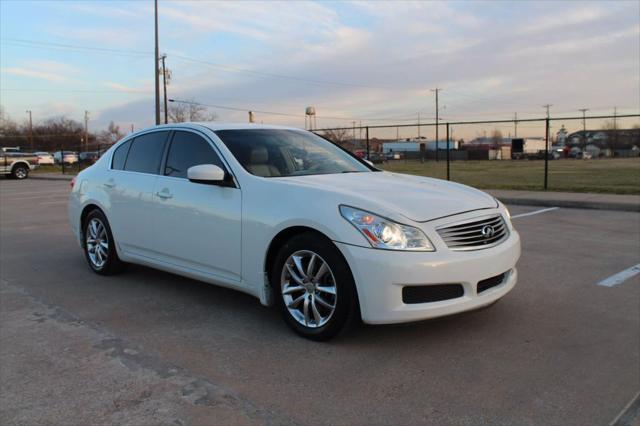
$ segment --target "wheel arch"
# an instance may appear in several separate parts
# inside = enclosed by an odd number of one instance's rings
[[[90,212],[94,210],[98,210],[106,217],[108,222],[109,219],[104,209],[98,204],[93,202],[89,202],[83,207],[79,217],[79,224],[78,222],[79,230],[80,242],[83,246],[84,242],[84,231],[85,223],[86,219]]]
[[[275,259],[279,251],[288,240],[297,235],[304,233],[312,233],[323,239],[328,243],[334,246],[338,254],[344,261],[346,265],[354,283],[355,284],[355,278],[350,264],[341,251],[327,235],[313,228],[302,225],[298,225],[294,226],[290,226],[278,232],[271,240],[264,258],[263,270],[268,281],[270,278]],[[359,301],[358,286],[354,285],[354,290],[356,294],[356,304],[358,311],[358,315],[360,315],[359,309]]]
[[[15,169],[15,168],[21,165],[26,167],[28,169],[26,170],[31,170],[31,168],[30,164],[26,161],[22,160],[17,160],[19,161],[15,161],[11,166],[11,169],[12,173]]]

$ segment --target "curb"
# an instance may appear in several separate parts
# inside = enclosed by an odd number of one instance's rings
[[[555,207],[583,209],[602,210],[622,211],[631,212],[640,212],[640,204],[634,203],[607,202],[593,201],[552,200],[548,199],[536,199],[501,197],[497,197],[505,204],[529,206]]]
[[[40,175],[36,173],[34,174],[30,174],[28,178],[29,179],[41,180],[60,181],[70,181],[76,176],[74,175],[59,175],[61,176],[41,175]]]

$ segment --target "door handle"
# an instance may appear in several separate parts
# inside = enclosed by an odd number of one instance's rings
[[[112,188],[116,185],[112,178],[110,180],[104,183],[103,186],[107,188]]]
[[[173,197],[173,196],[168,190],[165,190],[161,191],[156,192],[156,195],[159,197],[163,199],[169,199]]]

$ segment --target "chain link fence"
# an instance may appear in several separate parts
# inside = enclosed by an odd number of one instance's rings
[[[469,121],[455,121],[427,124],[406,124],[314,129],[315,133],[328,139],[385,170],[450,180],[485,189],[536,190],[550,190],[588,192],[640,193],[640,114],[625,115],[534,118],[513,120]]]

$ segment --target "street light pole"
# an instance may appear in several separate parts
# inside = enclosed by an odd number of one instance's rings
[[[162,64],[163,83],[164,99],[164,123],[168,125],[168,113],[167,94],[166,73],[165,60],[167,56],[168,55],[164,54],[161,56]]]
[[[159,52],[158,29],[158,0],[154,0],[154,15],[155,23],[154,27],[155,31],[155,43],[154,64],[155,86],[155,117],[156,125],[159,125],[161,121],[160,116],[160,100],[159,67]]]
[[[583,120],[583,133],[582,137],[583,145],[583,149],[586,145],[586,112],[590,110],[586,108],[583,108],[578,110],[582,112]]]
[[[443,90],[439,88],[431,89],[432,90],[430,91],[435,92],[436,112],[436,122],[435,129],[436,139],[436,143],[435,160],[438,161],[439,159],[438,153],[439,149],[439,143],[438,139],[439,135],[439,110],[438,95],[440,90]]]

